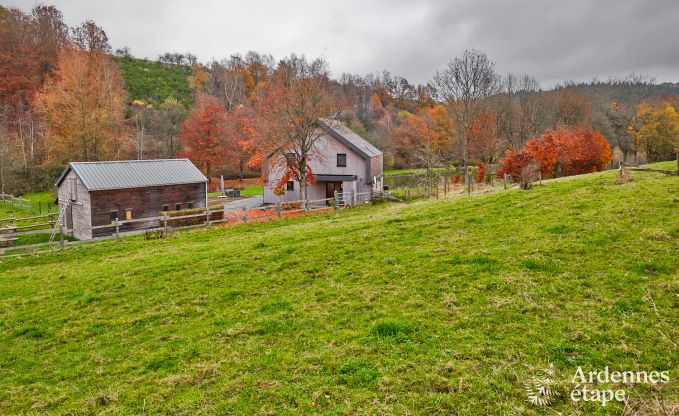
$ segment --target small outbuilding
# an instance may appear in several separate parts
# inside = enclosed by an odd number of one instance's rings
[[[89,239],[114,233],[114,227],[91,229],[98,226],[109,225],[117,219],[121,221],[149,218],[149,222],[137,221],[123,225],[121,231],[159,226],[157,217],[164,211],[207,207],[207,179],[189,159],[164,159],[162,160],[142,160],[87,162],[71,162],[56,182],[59,208],[64,210],[63,222],[66,229],[72,230],[73,236],[79,239]]]

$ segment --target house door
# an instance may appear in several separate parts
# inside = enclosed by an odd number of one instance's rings
[[[334,196],[334,192],[336,191],[341,193],[343,188],[343,182],[326,182],[326,198],[333,198]]]

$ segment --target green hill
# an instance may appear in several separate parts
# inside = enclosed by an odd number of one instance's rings
[[[525,385],[552,363],[555,373],[551,408],[564,414],[621,414],[622,406],[618,402],[601,405],[570,402],[571,380],[578,365],[588,370],[652,371],[671,370],[671,382],[651,388],[641,383],[628,390],[631,414],[661,414],[655,396],[671,407],[678,402],[679,334],[679,178],[635,171],[631,182],[616,185],[615,171],[550,181],[528,192],[514,189],[491,194],[362,207],[301,218],[185,232],[164,240],[146,241],[137,237],[69,249],[64,252],[0,260],[0,413],[94,414],[482,414],[537,415],[549,412],[528,402]]]
[[[193,100],[191,90],[187,78],[192,74],[189,67],[166,64],[130,57],[115,57],[121,68],[126,88],[131,100],[140,100],[161,103],[168,97],[174,97],[187,108],[191,107]]]

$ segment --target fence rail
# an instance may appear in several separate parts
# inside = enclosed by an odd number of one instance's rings
[[[230,208],[225,204],[222,209],[204,208],[198,208],[190,211],[199,211],[193,214],[184,213],[174,216],[169,212],[163,212],[160,216],[126,220],[116,219],[109,224],[100,225],[91,227],[93,232],[104,230],[106,235],[83,241],[68,241],[66,237],[73,234],[73,230],[59,227],[57,241],[24,245],[0,246],[0,255],[12,251],[26,249],[32,249],[56,245],[62,248],[69,245],[93,242],[158,230],[166,231],[202,227],[223,223],[237,223],[260,222],[298,214],[337,209],[369,202],[371,198],[371,192],[358,193],[354,192],[336,192],[333,198],[327,198],[315,200],[302,200],[279,202],[273,205],[256,208]],[[53,217],[53,213],[45,216],[30,217],[34,219],[49,218],[49,222],[31,225],[34,227],[50,225],[50,228],[34,230],[19,231],[32,226],[16,226],[16,221],[10,226],[3,227],[0,223],[0,242],[15,242],[21,236],[51,233],[57,224]],[[20,221],[25,219],[17,218],[12,220]]]

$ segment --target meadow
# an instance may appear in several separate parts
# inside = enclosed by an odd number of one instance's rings
[[[455,415],[622,414],[623,404],[572,403],[569,396],[575,369],[670,370],[670,383],[627,387],[630,414],[668,414],[678,406],[679,278],[679,177],[634,171],[630,182],[618,183],[614,171],[546,181],[528,191],[510,189],[487,194],[381,204],[268,222],[181,232],[161,240],[145,241],[139,236],[75,247],[59,252],[0,259],[0,414],[284,414],[426,414]],[[554,394],[545,408],[528,402],[525,385],[553,365]]]

